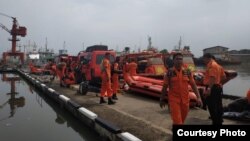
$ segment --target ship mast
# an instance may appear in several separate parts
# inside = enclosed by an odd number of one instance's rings
[[[66,47],[66,42],[64,40],[63,47],[64,51]]]
[[[181,50],[182,39],[180,35],[180,38],[178,46],[178,50]]]
[[[153,49],[152,48],[152,43],[151,38],[152,37],[148,36],[148,46],[147,50]]]
[[[45,52],[46,52],[48,48],[47,49],[48,44],[47,37],[46,38],[45,48]]]

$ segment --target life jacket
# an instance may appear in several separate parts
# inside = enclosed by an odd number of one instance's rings
[[[176,71],[172,68],[169,68],[167,73],[166,76],[167,74],[169,88],[172,88],[171,78],[177,76],[177,75]],[[190,69],[186,67],[182,67],[182,73],[183,75],[187,75],[190,81],[191,76],[192,78],[191,71]]]

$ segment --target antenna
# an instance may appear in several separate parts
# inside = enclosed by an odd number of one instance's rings
[[[46,38],[45,49],[45,53],[47,50],[48,43],[47,40],[47,36]]]
[[[64,40],[63,47],[64,51],[66,47],[66,42]]]
[[[148,50],[152,48],[152,40],[150,36],[148,36],[148,49],[147,47]]]
[[[36,43],[34,41],[33,50],[34,51],[36,51],[37,47]]]

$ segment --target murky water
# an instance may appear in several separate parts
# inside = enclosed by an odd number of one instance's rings
[[[224,85],[224,93],[227,94],[238,96],[245,97],[248,90],[249,88],[250,90],[250,64],[240,64],[242,65],[232,66],[224,66],[225,70],[226,69],[236,70],[238,72],[238,76],[230,81]]]
[[[87,127],[86,127],[65,110],[62,109],[55,103],[50,99],[36,92],[24,81],[20,79],[17,75],[9,74],[6,75],[0,74],[2,79],[0,81],[0,141],[15,141],[19,140],[28,141],[95,141],[100,140],[99,136],[93,131]]]

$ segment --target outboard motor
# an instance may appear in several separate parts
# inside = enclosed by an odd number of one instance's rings
[[[80,83],[79,88],[79,93],[83,95],[86,95],[88,91],[89,83],[88,81],[84,81]]]
[[[89,82],[90,81],[84,81],[80,83],[79,88],[79,93],[83,95],[86,95],[88,91],[89,92],[100,93],[100,87],[91,85]]]
[[[201,73],[194,73],[194,78],[197,82],[198,81],[202,83],[204,78],[204,75]]]

